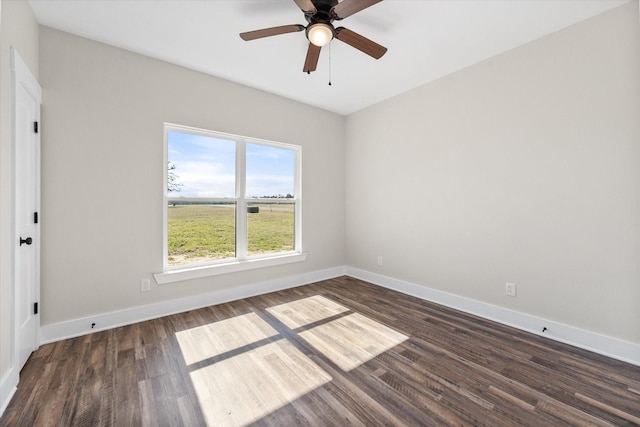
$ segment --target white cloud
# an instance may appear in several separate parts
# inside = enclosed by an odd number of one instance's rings
[[[235,173],[223,164],[204,161],[192,161],[188,162],[180,163],[176,169],[178,177],[177,182],[183,185],[178,195],[185,197],[235,197]]]

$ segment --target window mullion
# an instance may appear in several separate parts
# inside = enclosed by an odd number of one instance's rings
[[[246,192],[246,144],[244,140],[237,141],[236,156],[236,245],[236,256],[238,260],[247,260],[247,203],[245,198]]]
[[[164,140],[163,161],[163,183],[162,181],[163,189],[162,187],[163,200],[163,270],[165,270],[169,267],[168,254],[168,239],[169,235],[168,224],[168,169],[168,132],[169,130],[165,124],[163,140]]]
[[[294,183],[294,197],[295,201],[294,208],[294,250],[300,252],[302,249],[302,229],[301,225],[302,215],[302,191],[301,184],[302,180],[301,159],[301,152],[298,148],[295,152],[295,160],[294,165],[295,169],[294,174],[295,174]]]

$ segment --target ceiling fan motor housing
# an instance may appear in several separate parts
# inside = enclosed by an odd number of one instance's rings
[[[329,24],[333,21],[338,18],[332,9],[338,4],[338,0],[311,0],[316,8],[316,13],[305,13],[305,19],[311,24],[320,23]]]

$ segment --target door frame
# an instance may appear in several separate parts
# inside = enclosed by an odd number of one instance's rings
[[[12,332],[12,339],[13,347],[11,365],[16,370],[15,374],[18,375],[23,366],[16,366],[19,356],[20,345],[19,340],[19,323],[17,306],[18,292],[18,287],[16,271],[18,256],[17,252],[18,248],[17,221],[16,214],[18,197],[17,192],[17,132],[18,121],[17,112],[17,94],[20,87],[24,88],[38,103],[38,107],[35,116],[36,121],[40,124],[40,107],[42,103],[42,90],[39,84],[16,50],[12,46],[11,51],[11,69],[13,77],[13,126],[12,130],[13,152],[13,206],[14,204],[12,234],[13,239],[12,252],[13,265],[12,278],[13,283],[12,288],[13,311],[12,316],[13,325]],[[35,192],[35,211],[40,213],[41,191],[41,170],[40,159],[41,143],[40,128],[36,134],[35,151],[34,183],[36,187]],[[40,301],[40,252],[41,248],[40,233],[40,217],[34,229],[33,237],[35,245],[34,267],[35,271],[34,298],[36,303]],[[40,343],[40,308],[39,306],[35,328],[35,351]]]

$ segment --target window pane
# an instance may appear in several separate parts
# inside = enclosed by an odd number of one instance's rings
[[[168,262],[169,266],[209,262],[226,258],[232,258],[236,256],[235,220],[235,203],[202,204],[182,201],[170,201],[168,205]]]
[[[294,193],[295,157],[295,152],[290,149],[247,143],[246,146],[246,198],[279,198],[293,197]]]
[[[294,251],[294,211],[295,207],[294,203],[249,203],[247,209],[248,247],[248,255],[256,255],[279,252]]]
[[[168,144],[168,196],[177,197],[235,198],[235,182],[236,146],[234,141],[207,136],[173,131],[169,131],[167,136]]]
[[[244,138],[197,129],[165,124],[167,151],[167,174],[166,191],[167,209],[166,240],[167,250],[166,267],[173,267],[209,264],[216,261],[234,259],[243,262],[245,257],[295,252],[300,224],[295,219],[299,202],[296,198],[299,190],[298,175],[299,147],[291,145],[258,141],[251,143]]]

